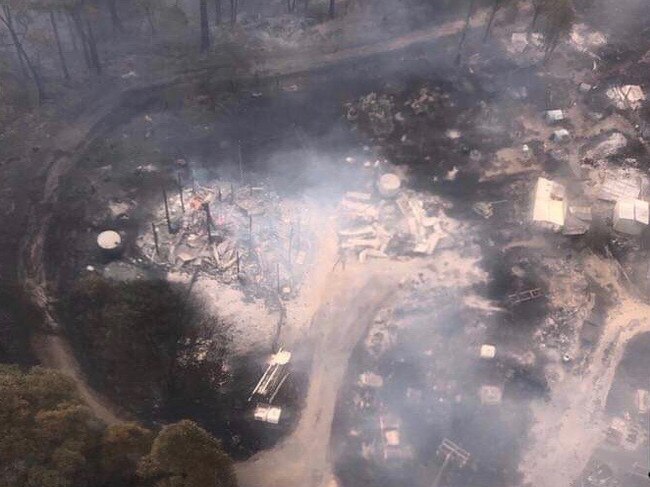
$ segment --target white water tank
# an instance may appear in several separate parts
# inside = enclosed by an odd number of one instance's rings
[[[109,252],[114,252],[119,250],[121,246],[122,242],[121,235],[117,232],[112,230],[108,230],[100,233],[97,237],[97,243],[100,248],[104,251]]]
[[[384,197],[393,197],[398,194],[401,186],[401,182],[400,177],[393,173],[385,173],[379,178],[378,185],[378,189],[380,194]]]

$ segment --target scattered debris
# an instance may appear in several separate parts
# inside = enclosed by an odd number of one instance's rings
[[[568,141],[570,138],[570,134],[568,130],[563,128],[561,129],[555,130],[552,135],[551,138],[554,142],[561,143]]]
[[[264,398],[268,404],[272,403],[280,389],[290,374],[287,370],[291,357],[291,353],[287,351],[280,349],[276,354],[272,355],[269,365],[261,378],[253,390],[249,399],[249,403],[255,397]]]
[[[508,295],[508,301],[511,305],[515,305],[523,303],[529,301],[541,298],[543,294],[540,288],[535,288],[528,290],[519,292]]]
[[[627,144],[627,139],[621,132],[613,132],[603,140],[586,151],[586,157],[595,160],[604,160],[619,153]]]
[[[623,86],[615,86],[610,88],[606,91],[606,95],[616,107],[622,110],[630,109],[633,110],[638,110],[646,99],[646,95],[641,87],[637,85],[625,85]]]

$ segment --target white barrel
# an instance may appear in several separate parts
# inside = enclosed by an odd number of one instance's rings
[[[118,232],[111,230],[100,232],[100,234],[97,237],[97,243],[100,248],[105,251],[112,252],[117,250],[121,247],[122,241],[121,237]]]
[[[378,182],[378,189],[380,194],[384,197],[392,197],[398,194],[401,186],[401,182],[400,177],[393,173],[384,173],[380,178]]]

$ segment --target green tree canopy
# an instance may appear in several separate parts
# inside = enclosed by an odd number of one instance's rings
[[[0,411],[0,487],[78,487],[89,485],[93,474],[92,455],[97,446],[102,426],[80,401],[73,383],[63,375],[54,371],[37,367],[24,374],[17,366],[0,365],[0,396],[3,402]]]
[[[223,451],[218,441],[192,421],[184,420],[177,423],[166,426],[162,429],[154,441],[151,451],[140,463],[139,472],[140,476],[157,487],[236,487],[236,479],[231,461],[227,454]]]
[[[136,478],[136,468],[142,457],[148,453],[151,447],[153,439],[152,432],[135,423],[121,423],[108,426],[104,432],[101,440],[100,461],[100,477],[103,485],[119,487],[124,487],[135,484]]]

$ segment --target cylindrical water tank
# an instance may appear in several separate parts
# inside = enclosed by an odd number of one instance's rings
[[[384,197],[392,197],[398,194],[401,186],[401,182],[400,177],[393,173],[385,173],[379,178],[378,185],[378,189],[380,194]]]
[[[115,231],[111,230],[107,230],[100,233],[97,237],[97,243],[100,249],[105,253],[111,255],[117,254],[121,251],[122,247],[122,239],[119,233]]]

